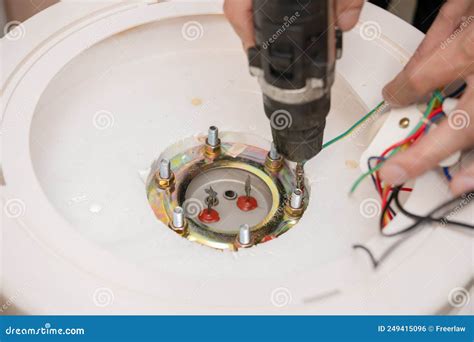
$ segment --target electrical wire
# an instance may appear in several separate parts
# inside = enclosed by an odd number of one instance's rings
[[[379,109],[385,105],[385,101],[382,101],[373,109],[368,113],[365,115],[347,130],[343,133],[327,142],[321,147],[324,149],[337,142],[347,136],[351,134],[355,129],[369,118],[374,114],[379,111]]]
[[[438,217],[433,217],[436,213],[457,202],[464,201],[467,197],[469,200],[474,197],[474,191],[466,193],[442,204],[425,216],[418,215],[407,210],[400,203],[399,195],[401,191],[411,191],[413,190],[402,186],[393,188],[387,185],[382,186],[382,182],[379,177],[378,172],[385,162],[401,150],[409,146],[424,134],[428,133],[431,125],[446,115],[442,110],[441,105],[445,98],[439,90],[436,90],[431,97],[423,116],[417,124],[409,133],[406,138],[395,144],[389,147],[379,156],[373,156],[368,159],[368,171],[362,174],[354,183],[350,190],[352,194],[366,177],[370,176],[381,198],[382,207],[382,211],[380,219],[380,231],[383,236],[390,237],[403,235],[406,237],[399,240],[388,248],[377,261],[370,249],[361,244],[352,245],[354,249],[362,249],[368,254],[374,267],[375,268],[403,242],[410,235],[406,234],[426,222],[434,222],[463,228],[474,229],[474,226],[463,222],[449,220],[446,216]],[[413,224],[400,231],[390,234],[384,233],[384,228],[389,221],[396,215],[396,211],[392,208],[393,202],[402,214],[415,220]],[[323,145],[323,149],[326,148],[350,134],[359,126],[380,109],[386,103],[382,101],[373,109],[353,125],[346,131]],[[456,97],[462,94],[466,86],[465,84],[454,92],[445,97]],[[451,180],[449,168],[445,167],[443,171],[447,179]],[[377,162],[375,166],[371,165],[373,161]]]
[[[451,173],[450,175],[449,167],[443,167],[442,170],[443,168],[443,172],[448,181],[451,182],[452,178]]]
[[[463,93],[466,88],[466,83],[465,83],[462,85],[456,90],[450,94],[448,95],[446,95],[446,97],[451,98],[455,98],[459,96]]]
[[[395,204],[402,214],[415,220],[415,222],[410,226],[401,231],[395,233],[389,234],[382,233],[383,235],[388,237],[400,235],[405,233],[417,227],[423,223],[428,222],[432,222],[439,223],[445,225],[451,225],[463,228],[474,229],[474,225],[468,224],[463,222],[450,220],[446,217],[449,215],[444,215],[440,217],[433,217],[433,215],[444,209],[451,206],[455,203],[463,201],[467,198],[470,199],[474,199],[474,191],[467,192],[444,203],[440,205],[431,211],[428,215],[424,216],[418,215],[410,212],[401,205],[399,197],[400,187],[396,187],[393,193]]]
[[[449,214],[446,214],[440,217],[434,217],[435,214],[456,204],[456,208],[463,207],[463,202],[467,200],[467,204],[474,199],[474,191],[466,192],[459,196],[447,201],[433,209],[429,214],[424,216],[413,213],[407,210],[400,202],[399,195],[402,187],[395,187],[388,202],[394,201],[397,207],[403,215],[415,220],[411,225],[398,232],[389,234],[385,233],[381,229],[381,234],[385,237],[392,237],[405,235],[408,237],[407,233],[413,231],[424,223],[435,222],[443,225],[444,226],[452,226],[460,228],[474,229],[474,225],[448,219]],[[386,259],[405,239],[401,239],[388,248],[377,261],[370,249],[363,245],[359,244],[352,245],[354,249],[362,249],[368,254],[372,262],[374,268],[376,268],[380,265],[382,261]]]
[[[424,113],[422,118],[416,126],[410,132],[404,142],[405,143],[409,142],[412,138],[418,138],[417,134],[421,134],[420,129],[425,127],[430,115],[433,111],[434,106],[439,103],[440,98],[442,98],[442,96],[438,89],[432,96]],[[364,173],[355,181],[350,190],[350,194],[354,193],[359,186],[366,177],[372,174],[380,169],[383,165],[385,161],[380,163],[371,170]],[[388,159],[400,151],[402,145],[400,141],[396,147],[392,145],[390,154],[385,158]]]
[[[373,172],[370,176],[373,182],[376,189],[380,196],[382,195],[382,188],[380,183],[378,177],[376,178],[374,173]],[[384,162],[385,158],[381,157],[374,156],[369,158],[368,159],[367,163],[368,169],[370,172],[373,168],[372,165],[372,161]]]
[[[361,244],[356,244],[352,246],[354,250],[355,249],[361,249],[365,251],[369,256],[369,258],[370,258],[374,268],[377,268],[379,264],[379,262],[375,257],[370,249],[365,246]]]

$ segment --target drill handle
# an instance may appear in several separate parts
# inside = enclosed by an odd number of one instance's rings
[[[256,47],[249,50],[249,64],[251,68],[260,69],[266,82],[278,88],[285,89],[300,89],[307,86],[308,79],[319,80],[319,86],[326,88],[332,85],[335,60],[342,47],[342,35],[334,29],[333,0],[305,0],[301,1],[287,0],[253,0],[253,13],[256,41]]]

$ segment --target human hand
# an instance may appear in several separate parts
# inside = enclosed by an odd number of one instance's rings
[[[224,13],[241,39],[245,50],[255,45],[254,29],[252,11],[252,0],[226,0],[224,4]],[[336,25],[343,31],[347,31],[353,28],[357,23],[364,1],[365,0],[338,0],[336,3]]]
[[[469,148],[474,147],[474,2],[470,0],[449,0],[443,7],[419,48],[400,74],[384,88],[383,95],[386,101],[394,107],[404,106],[414,103],[436,89],[449,85],[459,79],[464,79],[467,84],[465,92],[452,115],[458,115],[450,120],[445,120],[436,129],[432,130],[406,151],[399,153],[387,161],[380,171],[382,180],[393,185],[399,185],[435,167],[443,160],[455,152]],[[457,195],[467,191],[474,190],[474,163],[457,172],[450,185],[452,192]],[[462,120],[463,127],[453,125],[453,120]]]

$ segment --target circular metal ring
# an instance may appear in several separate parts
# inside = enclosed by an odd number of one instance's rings
[[[184,208],[187,222],[187,232],[183,236],[190,240],[214,248],[236,250],[241,247],[235,244],[238,233],[239,223],[235,216],[253,214],[246,212],[241,212],[233,200],[237,198],[239,193],[244,195],[244,189],[238,191],[228,186],[221,188],[218,195],[228,201],[213,205],[211,209],[219,211],[232,206],[236,212],[224,213],[223,220],[218,224],[204,223],[199,216],[204,210],[210,210],[207,201],[208,197],[203,195],[199,198],[189,197],[188,191],[195,193],[195,181],[200,177],[208,178],[209,183],[216,182],[215,172],[224,172],[228,171],[242,175],[241,179],[245,180],[244,175],[250,175],[254,180],[255,187],[254,194],[267,201],[261,205],[260,218],[257,222],[245,222],[250,224],[253,244],[263,243],[271,240],[286,232],[298,222],[299,218],[288,214],[285,208],[289,194],[293,191],[295,175],[286,162],[278,172],[271,172],[264,166],[268,151],[254,146],[234,143],[221,143],[221,153],[211,161],[205,156],[205,145],[196,146],[188,149],[169,158],[175,175],[175,185],[173,189],[163,190],[157,187],[154,182],[148,182],[147,187],[148,200],[157,218],[168,226],[172,215],[173,208],[180,206]],[[226,193],[229,189],[233,191],[232,196]],[[240,153],[235,154],[236,149],[240,149]],[[157,171],[152,167],[151,174]],[[305,206],[309,200],[304,200]]]

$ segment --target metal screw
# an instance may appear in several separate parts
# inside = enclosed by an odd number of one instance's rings
[[[209,127],[208,134],[207,142],[210,146],[214,147],[219,145],[218,130],[218,128],[214,126],[210,126],[212,127]]]
[[[293,209],[299,209],[302,207],[303,201],[303,192],[299,189],[295,189],[292,193],[290,197],[290,207]]]
[[[178,228],[183,228],[185,224],[184,221],[184,211],[182,207],[178,206],[179,207],[174,208],[173,213],[173,227]]]
[[[271,146],[271,148],[269,153],[269,157],[273,160],[276,160],[280,158],[280,154],[278,152],[274,143],[272,141]]]
[[[410,119],[405,117],[403,118],[399,121],[399,126],[402,128],[406,128],[408,127],[410,123]]]
[[[166,159],[162,159],[160,163],[159,174],[161,179],[168,179],[172,176],[171,175],[170,161]]]
[[[241,245],[249,245],[251,240],[251,234],[250,227],[248,224],[244,224],[240,226],[238,240]]]
[[[272,141],[270,150],[265,160],[265,168],[272,173],[279,172],[283,165],[283,159],[279,152],[278,151],[274,143]]]

